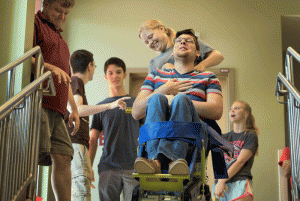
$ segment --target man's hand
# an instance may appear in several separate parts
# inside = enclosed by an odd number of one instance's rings
[[[123,101],[129,99],[132,97],[124,97],[122,98],[121,98],[111,103],[110,103],[109,107],[110,105],[110,109],[113,109],[118,107],[123,110],[127,109],[126,108],[126,102]]]
[[[178,81],[175,79],[169,79],[167,83],[162,86],[165,90],[165,95],[175,95],[179,93],[183,93],[187,90],[191,88],[193,84],[192,82],[188,80],[182,81]]]
[[[162,68],[163,69],[173,69],[176,67],[174,65],[170,63],[167,63],[163,65]]]
[[[55,66],[51,65],[51,68],[49,65],[48,68],[51,72],[54,77],[57,77],[59,85],[62,82],[66,84],[68,86],[71,81],[71,78],[70,77],[66,72],[59,68]]]
[[[76,134],[79,129],[80,124],[79,115],[77,109],[76,110],[72,110],[71,114],[69,116],[69,121],[68,123],[70,127],[72,126],[73,122],[75,123],[73,131],[71,134],[72,136]]]
[[[225,197],[224,191],[224,189],[227,194],[227,186],[225,185],[225,181],[219,180],[216,186],[215,185],[215,189],[214,194],[219,197]]]

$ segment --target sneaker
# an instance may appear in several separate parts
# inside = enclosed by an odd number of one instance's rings
[[[170,163],[169,165],[169,169],[168,173],[170,174],[179,175],[185,175],[189,174],[189,168],[186,160],[184,159],[177,159],[177,160]]]
[[[160,169],[157,165],[155,161],[151,159],[147,159],[140,157],[139,157],[135,160],[134,167],[134,168],[137,173],[144,174],[161,174],[161,170]]]

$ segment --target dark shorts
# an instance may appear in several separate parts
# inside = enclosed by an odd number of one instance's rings
[[[54,154],[67,155],[73,157],[74,152],[70,138],[63,118],[60,113],[46,108],[42,108],[42,116],[41,129],[40,142],[39,161],[39,165],[51,165],[51,161],[50,154]]]

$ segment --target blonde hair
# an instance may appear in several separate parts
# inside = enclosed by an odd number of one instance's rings
[[[139,36],[141,39],[141,34],[146,30],[152,29],[151,30],[157,29],[161,27],[164,29],[168,37],[169,36],[173,41],[174,37],[175,39],[176,33],[173,29],[165,27],[162,23],[162,22],[158,20],[151,19],[147,21],[143,23],[142,23],[139,29]]]
[[[258,128],[255,124],[255,119],[252,113],[252,110],[250,106],[247,102],[240,100],[237,101],[234,102],[238,102],[242,104],[244,109],[248,114],[248,116],[246,120],[246,129],[245,136],[248,131],[254,132],[256,134],[260,133]]]

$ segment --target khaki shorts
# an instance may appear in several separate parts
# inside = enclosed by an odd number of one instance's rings
[[[48,166],[51,165],[51,161],[50,154],[54,154],[67,155],[73,157],[74,152],[70,138],[63,118],[60,113],[46,108],[42,108],[42,116],[41,129],[40,142],[39,161],[39,165],[44,165]]]

